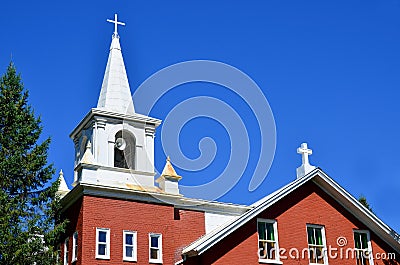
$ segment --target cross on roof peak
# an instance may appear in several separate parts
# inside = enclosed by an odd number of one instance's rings
[[[125,23],[118,21],[118,16],[116,13],[114,16],[114,20],[107,19],[107,22],[114,23],[114,36],[118,36],[117,26],[120,25],[125,26]]]
[[[305,164],[309,164],[309,161],[308,156],[312,154],[312,150],[310,149],[308,149],[307,143],[302,143],[300,147],[298,148],[297,149],[297,153],[302,155],[302,163]]]
[[[308,148],[307,143],[302,143],[300,147],[298,148],[297,149],[297,153],[302,155],[302,164],[301,166],[297,168],[296,173],[297,171],[297,178],[300,178],[304,176],[310,172],[315,169],[315,166],[310,165],[308,156],[312,154],[312,150]]]

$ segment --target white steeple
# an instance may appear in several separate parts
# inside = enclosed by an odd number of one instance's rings
[[[114,33],[113,35],[107,64],[101,89],[100,96],[98,100],[97,108],[125,114],[135,114],[130,88],[124,63],[119,40],[119,36],[117,30],[117,25],[125,25],[125,24],[117,20],[117,14],[115,14],[115,20],[106,20],[115,24]]]
[[[115,24],[109,55],[98,104],[96,108],[91,109],[70,135],[74,142],[75,148],[74,181],[73,186],[84,183],[88,184],[114,187],[135,188],[143,190],[155,190],[154,178],[155,174],[154,165],[154,140],[156,128],[161,124],[161,120],[135,113],[127,76],[121,51],[117,29],[117,25],[125,25],[118,21],[116,14],[114,20],[106,20]],[[124,142],[123,148],[117,143]]]
[[[297,178],[300,178],[304,176],[310,172],[314,169],[315,169],[315,166],[310,165],[308,156],[312,154],[312,150],[310,149],[308,149],[307,143],[303,143],[302,142],[301,147],[297,148],[297,153],[302,155],[302,164],[301,166],[297,168]]]

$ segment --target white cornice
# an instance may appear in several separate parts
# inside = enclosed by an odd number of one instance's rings
[[[158,119],[135,113],[133,114],[127,114],[110,111],[102,109],[94,108],[92,108],[88,113],[79,123],[76,127],[70,134],[70,138],[73,140],[77,133],[84,129],[87,124],[92,120],[94,116],[98,116],[103,117],[116,119],[129,121],[132,122],[136,122],[148,124],[148,126],[154,126],[155,128],[159,126],[160,125],[162,121]]]
[[[239,215],[253,208],[251,207],[242,205],[197,199],[183,197],[182,195],[176,195],[157,192],[136,190],[127,188],[106,186],[102,185],[97,185],[85,183],[80,183],[64,197],[61,202],[63,211],[69,207],[78,199],[84,195],[119,199],[133,201],[140,201],[150,203],[172,205],[177,208],[182,209],[201,211],[213,213],[217,213],[229,215]]]

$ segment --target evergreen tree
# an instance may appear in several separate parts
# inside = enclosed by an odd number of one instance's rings
[[[16,73],[16,69],[11,61],[5,74],[0,79],[0,205],[0,264],[35,264],[39,265],[56,264],[59,238],[65,227],[65,222],[59,222],[58,210],[59,200],[56,194],[59,185],[58,181],[50,183],[55,171],[52,165],[47,163],[47,153],[50,142],[50,137],[38,144],[42,128],[40,118],[36,118],[32,109],[28,102],[28,91],[24,89],[20,75]]]
[[[361,195],[358,200],[359,202],[369,210],[372,212],[373,212],[371,207],[367,201],[366,197],[362,195]]]

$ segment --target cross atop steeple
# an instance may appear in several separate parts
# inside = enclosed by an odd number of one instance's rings
[[[300,178],[304,176],[310,172],[314,169],[315,169],[315,166],[310,165],[309,162],[309,158],[308,156],[312,154],[312,150],[310,149],[308,149],[307,143],[302,143],[300,147],[298,148],[297,149],[297,153],[302,155],[302,164],[301,166],[297,168],[297,178]]]
[[[116,14],[115,13],[114,20],[107,19],[107,22],[114,23],[114,36],[117,37],[118,35],[117,26],[120,25],[125,26],[125,23],[118,21],[118,15]]]

